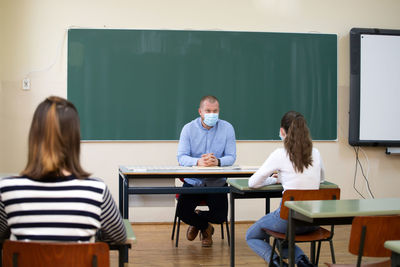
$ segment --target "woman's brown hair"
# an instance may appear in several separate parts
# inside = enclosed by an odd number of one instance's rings
[[[281,122],[281,127],[285,130],[286,134],[284,141],[284,145],[287,152],[291,161],[296,172],[302,173],[305,169],[312,165],[312,150],[313,146],[308,127],[305,119],[303,115],[298,112],[294,111],[289,111],[282,117]]]
[[[29,144],[28,161],[27,165],[21,174],[34,179],[38,179],[65,176],[62,171],[66,171],[79,178],[87,178],[90,174],[84,171],[80,164],[80,132],[79,117],[75,106],[67,100],[56,96],[51,96],[39,104],[34,114],[29,135]]]

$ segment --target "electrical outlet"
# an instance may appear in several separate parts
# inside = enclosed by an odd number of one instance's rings
[[[30,90],[30,79],[28,78],[24,78],[22,84],[23,91],[24,90]]]

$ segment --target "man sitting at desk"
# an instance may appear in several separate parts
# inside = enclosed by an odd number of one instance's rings
[[[180,137],[177,156],[180,166],[201,166],[205,167],[218,166],[228,166],[234,164],[236,157],[236,150],[235,133],[231,124],[226,121],[218,119],[219,109],[219,103],[216,97],[212,96],[205,96],[201,99],[199,110],[200,117],[190,122],[183,127]],[[228,204],[226,194],[181,194],[178,200],[177,209],[177,213],[181,220],[187,224],[190,225],[187,232],[187,239],[191,241],[195,239],[199,231],[201,231],[203,248],[212,246],[212,236],[214,229],[210,223],[221,224],[227,219]],[[185,178],[183,187],[203,186],[226,186],[226,178]],[[210,211],[200,211],[195,209],[201,201],[205,201]]]

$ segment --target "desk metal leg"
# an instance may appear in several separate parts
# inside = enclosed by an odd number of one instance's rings
[[[271,213],[270,212],[270,199],[271,198],[267,197],[265,199],[265,214]]]
[[[123,214],[123,205],[124,207],[123,198],[123,178],[121,173],[119,173],[119,179],[118,177],[119,185],[119,209],[122,216]]]
[[[125,219],[129,219],[129,203],[128,186],[128,180],[126,179],[124,179],[124,213],[123,218]]]
[[[118,251],[118,265],[119,267],[123,267],[128,263],[129,249],[131,248],[131,244],[130,243],[127,243],[123,244],[113,244],[115,245],[109,244],[109,246],[110,250],[114,250]]]
[[[119,250],[119,267],[124,267],[125,263],[128,263],[128,247],[124,246],[122,246]]]
[[[123,174],[119,173],[119,206],[120,212],[123,218],[125,219],[129,218],[127,216],[127,212],[125,209],[128,204],[126,201],[125,196],[127,196],[126,179]],[[128,247],[124,246],[122,246],[118,248],[118,257],[119,261],[118,266],[120,267],[124,267],[124,263],[128,263]]]
[[[119,208],[123,219],[129,219],[129,205],[128,186],[128,180],[123,174],[119,173]]]
[[[265,214],[269,214],[270,212],[270,199],[271,198],[267,197],[265,199]],[[264,240],[268,243],[270,243],[270,236],[267,236],[269,237]]]
[[[235,265],[235,222],[234,224],[235,218],[235,199],[232,192],[230,194],[230,212],[231,210],[230,217],[230,251],[231,257],[230,262],[231,260],[231,267],[234,267]]]
[[[289,267],[293,267],[295,266],[294,259],[294,249],[295,244],[294,240],[295,234],[295,222],[292,217],[293,212],[290,208],[289,211],[289,219],[288,217],[289,223],[289,235],[288,237],[289,241],[288,245],[289,253]]]
[[[394,267],[399,267],[400,265],[400,254],[395,252],[392,252],[391,259],[391,266]]]

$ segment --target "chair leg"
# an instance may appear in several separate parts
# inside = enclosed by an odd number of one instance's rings
[[[310,249],[310,253],[311,263],[315,265],[315,241],[313,241],[312,243],[311,241]]]
[[[175,210],[175,214],[174,219],[173,228],[171,238],[172,241],[174,238],[176,226],[177,216],[177,210]]]
[[[224,234],[223,223],[220,224],[221,228],[221,239],[224,239]]]
[[[274,239],[271,252],[268,266],[272,266],[272,262],[274,253],[275,251],[277,239],[275,237]]]
[[[180,228],[180,218],[178,218],[177,226],[176,235],[176,242],[175,247],[178,247],[179,236]]]
[[[364,225],[362,228],[360,240],[359,250],[357,260],[357,267],[360,267],[361,265],[362,258],[363,252],[365,241],[366,230],[366,226]]]
[[[323,242],[319,241],[318,243],[317,252],[316,256],[315,265],[318,266],[319,258],[320,254],[321,244]]]
[[[228,246],[230,246],[230,234],[229,229],[228,220],[225,221],[226,226],[226,230],[227,236]]]
[[[329,241],[331,253],[331,257],[333,265],[334,264],[336,263],[335,256],[334,248],[332,239],[330,240]]]
[[[278,247],[279,255],[280,263],[280,267],[283,267],[282,251],[282,242],[280,241],[278,241]]]

